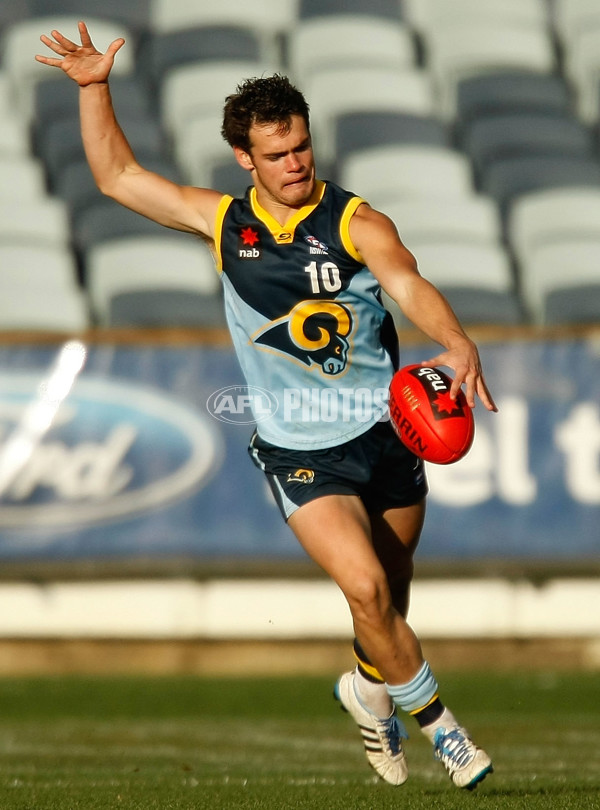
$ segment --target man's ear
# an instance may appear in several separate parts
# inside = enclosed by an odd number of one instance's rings
[[[239,147],[235,146],[233,148],[234,155],[237,161],[242,168],[251,171],[255,168],[254,167],[250,154]]]

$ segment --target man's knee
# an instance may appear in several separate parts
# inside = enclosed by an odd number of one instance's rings
[[[370,574],[366,572],[362,572],[350,578],[344,592],[354,619],[373,621],[378,621],[391,607],[391,596],[389,586],[384,574]]]

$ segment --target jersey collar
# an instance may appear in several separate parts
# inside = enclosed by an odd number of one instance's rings
[[[272,235],[276,243],[281,244],[285,244],[293,242],[296,227],[313,212],[322,200],[326,186],[325,182],[316,179],[314,190],[309,203],[297,210],[286,222],[283,226],[268,212],[259,204],[257,199],[256,188],[252,187],[250,191],[250,202],[253,213],[258,219],[262,221]]]

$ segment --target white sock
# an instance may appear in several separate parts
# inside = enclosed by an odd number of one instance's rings
[[[448,708],[444,708],[441,716],[437,720],[430,724],[421,728],[421,730],[428,738],[432,743],[437,729],[441,727],[448,729],[458,724],[452,712]]]
[[[394,706],[386,687],[386,683],[376,683],[365,678],[357,667],[355,670],[354,682],[357,695],[360,701],[366,709],[380,719],[387,719],[393,712]]]

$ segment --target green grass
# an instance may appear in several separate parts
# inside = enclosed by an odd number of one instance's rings
[[[186,678],[59,678],[0,680],[0,810],[200,809],[325,810],[433,810],[515,808],[530,810],[600,808],[600,679],[597,674],[535,673],[515,675],[483,673],[475,675],[442,675],[444,699],[494,758],[495,772],[471,794],[453,787],[413,723],[407,749],[411,776],[405,785],[397,789],[377,781],[366,764],[357,730],[331,699],[331,678],[226,680]]]

